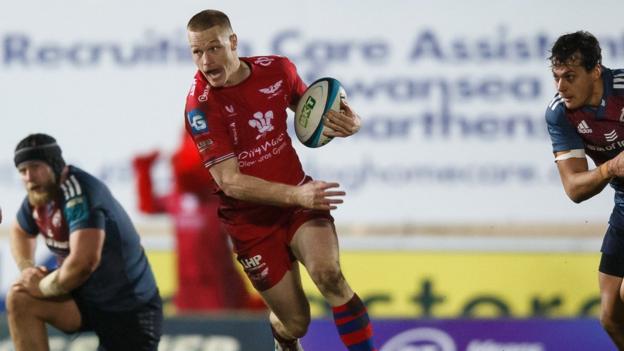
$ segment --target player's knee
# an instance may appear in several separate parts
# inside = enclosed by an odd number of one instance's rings
[[[611,334],[612,333],[624,333],[624,318],[618,318],[608,311],[602,311],[600,317],[600,322],[603,328],[604,329]]]
[[[337,264],[333,265],[329,264],[322,264],[311,267],[309,272],[312,279],[321,291],[326,292],[333,293],[339,296],[341,287],[345,285],[343,284],[344,278],[341,271],[339,266]]]
[[[291,318],[284,322],[284,326],[292,336],[298,338],[302,338],[307,332],[310,322],[310,317],[302,315]]]
[[[29,310],[29,308],[32,304],[32,299],[27,293],[13,290],[14,289],[10,289],[6,297],[6,307],[7,313],[14,315],[22,314]]]

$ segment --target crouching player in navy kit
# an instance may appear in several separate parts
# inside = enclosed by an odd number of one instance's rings
[[[560,36],[552,48],[550,60],[555,83],[558,92],[547,108],[546,117],[556,162],[565,191],[574,202],[580,202],[599,194],[609,182],[615,190],[615,204],[601,249],[602,253],[599,269],[599,283],[601,295],[601,323],[619,349],[624,351],[624,301],[622,297],[624,270],[624,153],[624,69],[612,70],[601,65],[601,50],[597,40],[591,33],[580,31]],[[585,155],[590,156],[598,167],[590,170]]]
[[[286,108],[295,106],[306,88],[291,60],[281,56],[239,57],[237,51],[238,40],[226,15],[217,10],[205,10],[190,18],[187,29],[193,59],[198,69],[186,105],[187,129],[192,135],[205,167],[209,169],[220,196],[219,216],[232,239],[238,257],[252,283],[271,309],[270,319],[277,350],[292,351],[303,350],[297,340],[305,335],[310,321],[309,304],[303,291],[297,261],[302,262],[316,285],[332,308],[336,327],[346,348],[352,351],[375,351],[372,339],[372,329],[365,306],[346,281],[340,268],[337,236],[330,211],[342,202],[344,192],[337,190],[338,184],[311,180],[304,172],[287,132]],[[343,112],[329,112],[325,122],[333,131],[331,136],[347,137],[359,131],[360,119],[343,100]]]
[[[68,333],[91,330],[97,334],[100,343],[98,350],[156,351],[161,336],[162,304],[152,271],[140,243],[138,235],[129,217],[104,184],[89,174],[73,166],[66,166],[59,147],[54,138],[44,134],[32,134],[19,142],[15,150],[14,161],[28,192],[10,232],[12,254],[21,272],[21,277],[10,289],[6,300],[10,333],[16,351],[49,350],[46,323]],[[44,267],[36,267],[33,262],[37,233],[42,234],[48,247],[58,257],[58,269],[50,272]]]

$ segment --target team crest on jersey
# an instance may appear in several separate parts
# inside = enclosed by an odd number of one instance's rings
[[[283,82],[283,80],[279,80],[279,81],[265,88],[259,89],[259,91],[267,95],[269,95],[269,99],[279,94],[281,86],[282,86]]]
[[[274,116],[272,111],[267,111],[266,113],[258,112],[254,113],[253,118],[248,121],[249,125],[257,129],[260,134],[256,136],[256,140],[262,137],[266,132],[273,131],[274,127],[271,122]]]
[[[203,112],[199,109],[195,109],[188,112],[187,117],[188,122],[192,130],[192,134],[196,135],[208,132],[208,125],[205,117]]]
[[[256,64],[266,67],[270,65],[274,60],[273,58],[265,57],[259,57],[253,62]]]

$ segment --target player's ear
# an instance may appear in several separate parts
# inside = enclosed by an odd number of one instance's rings
[[[237,44],[238,40],[236,34],[232,33],[229,38],[232,51],[237,49]]]
[[[601,76],[601,66],[602,65],[598,64],[593,68],[591,73],[593,78],[596,80],[600,78]]]

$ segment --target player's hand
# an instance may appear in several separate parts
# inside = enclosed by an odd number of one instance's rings
[[[337,205],[343,203],[343,200],[339,198],[347,194],[343,191],[335,190],[332,189],[338,188],[339,184],[334,182],[312,181],[297,187],[297,202],[300,206],[311,209],[322,210],[332,210],[337,208]]]
[[[624,152],[620,152],[616,157],[608,161],[607,162],[607,167],[608,175],[612,177],[624,177]]]
[[[345,99],[341,99],[341,111],[337,112],[332,110],[328,111],[324,119],[324,125],[332,129],[333,130],[326,130],[322,133],[328,137],[347,137],[356,133],[361,129],[361,119],[351,108],[347,103]]]
[[[21,277],[19,281],[13,285],[12,289],[18,291],[25,292],[34,297],[43,297],[43,295],[39,288],[39,283],[49,272],[46,267],[40,266],[37,267],[27,268],[22,271]]]

